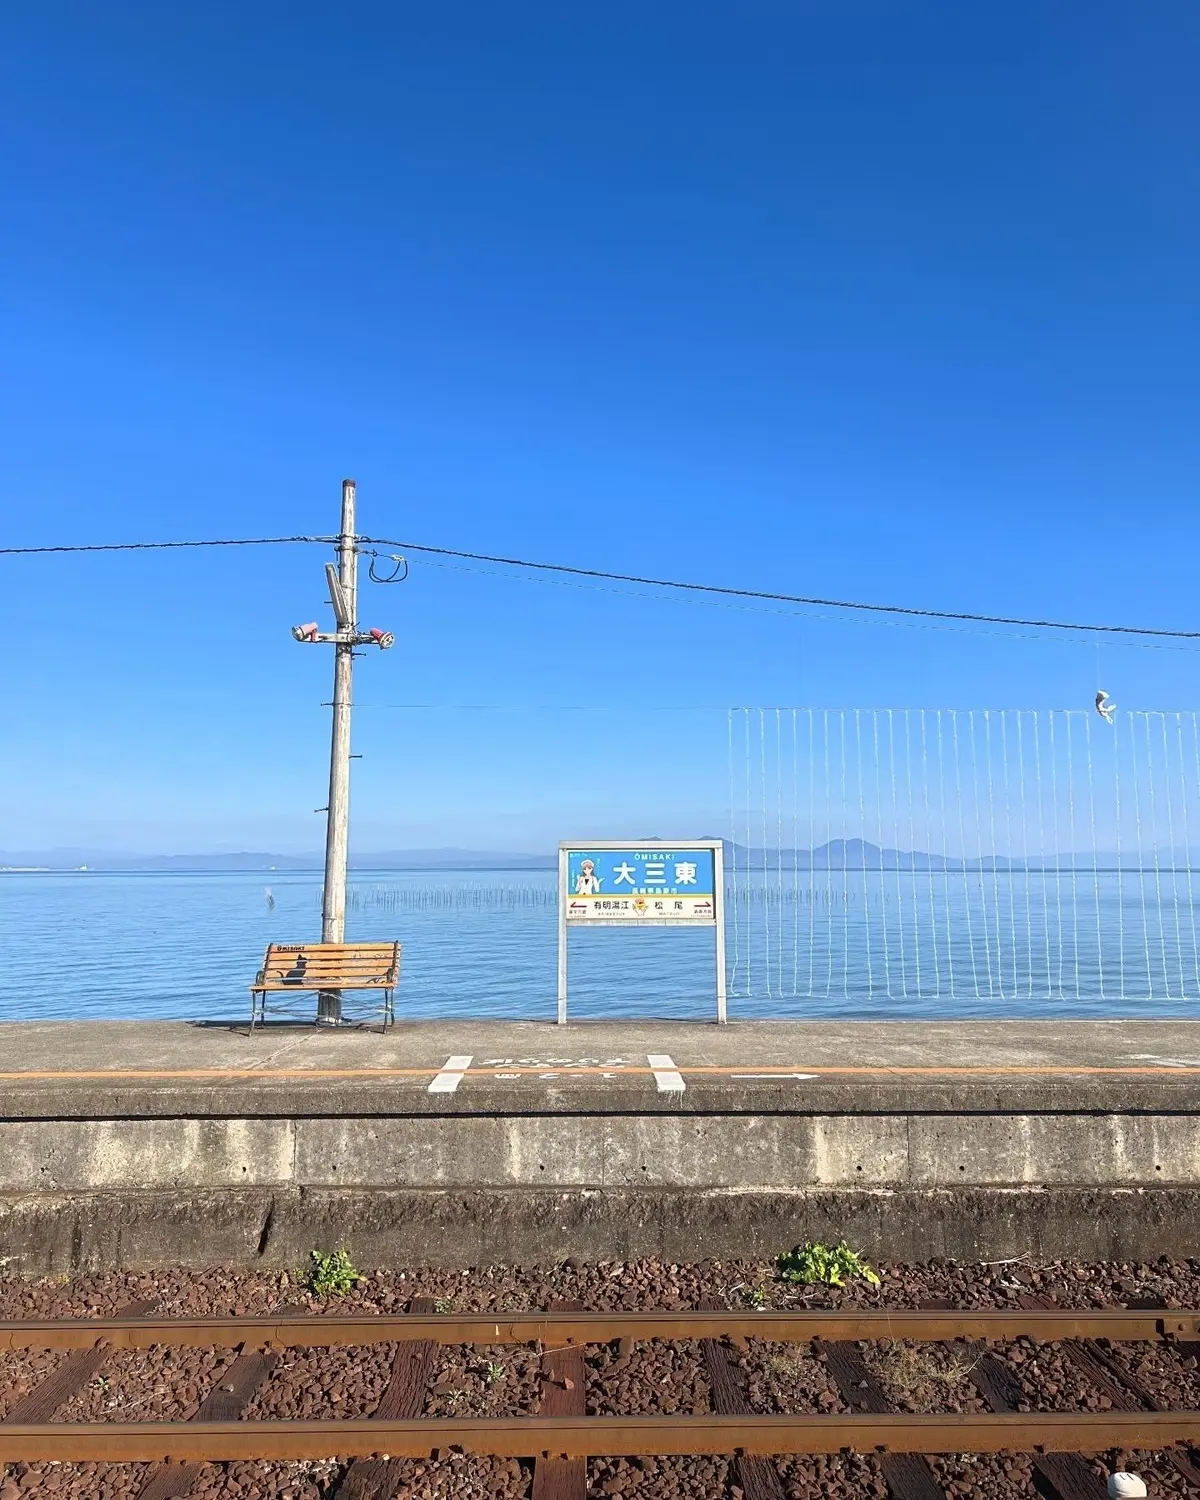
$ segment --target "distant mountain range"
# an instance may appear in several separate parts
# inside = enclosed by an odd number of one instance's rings
[[[726,842],[726,867],[769,872],[782,868],[783,872],[821,870],[831,871],[890,870],[915,872],[960,871],[1112,870],[1137,868],[1140,863],[1127,852],[1121,855],[1111,852],[1065,852],[1017,857],[998,854],[971,855],[960,857],[882,847],[861,839],[832,840],[813,849],[755,848]],[[1200,866],[1200,851],[1161,849],[1156,852],[1160,865]],[[1147,847],[1142,853],[1141,866],[1154,862],[1155,850]]]
[[[837,839],[811,849],[757,848],[725,840],[726,871],[837,871],[887,870],[916,872],[961,871],[1132,869],[1139,864],[1128,852],[1120,856],[1112,852],[1032,855],[1026,858],[989,854],[958,857],[881,847],[862,839]],[[93,849],[68,847],[44,851],[0,852],[0,871],[21,871],[174,872],[252,872],[321,871],[323,854],[238,853],[161,855],[116,854]],[[350,856],[351,871],[551,870],[556,867],[557,855],[447,848],[370,852]],[[1200,866],[1200,851],[1158,849],[1159,866]],[[1153,863],[1154,850],[1145,850],[1140,864]]]

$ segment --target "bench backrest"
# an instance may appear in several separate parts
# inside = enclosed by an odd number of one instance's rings
[[[255,987],[308,989],[338,989],[395,988],[398,981],[401,946],[398,941],[336,944],[270,944]]]

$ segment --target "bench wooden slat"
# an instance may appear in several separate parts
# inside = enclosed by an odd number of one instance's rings
[[[266,965],[266,969],[360,969],[374,965],[376,969],[385,968],[396,960],[396,953],[350,953],[340,957],[336,954],[309,954],[288,954],[287,959],[273,959]]]
[[[284,955],[304,953],[320,954],[324,952],[337,954],[347,952],[391,952],[398,948],[399,944],[391,940],[382,942],[361,942],[334,944],[315,943],[309,944],[271,944],[268,949],[269,953]]]
[[[322,956],[311,958],[304,955],[290,956],[282,961],[272,959],[265,967],[269,971],[285,971],[295,968],[387,968],[395,961],[395,954],[383,954],[370,956],[355,955],[343,959],[335,956]]]
[[[361,956],[397,956],[401,946],[398,941],[374,944],[349,943],[338,945],[269,945],[266,959],[284,961],[301,957],[320,957],[339,958]]]
[[[310,966],[325,966],[343,964],[386,964],[395,958],[395,954],[390,951],[376,954],[352,953],[343,955],[331,954],[289,954],[282,957],[272,956],[269,962],[270,967],[286,968],[298,964],[306,964]]]
[[[254,987],[260,987],[264,985],[283,984],[296,987],[310,981],[324,982],[335,979],[344,979],[347,985],[385,982],[395,977],[391,974],[374,971],[348,971],[338,968],[331,968],[327,970],[309,970],[293,975],[264,975],[261,980],[256,980]]]
[[[287,969],[274,969],[263,972],[262,977],[266,981],[295,980],[304,977],[323,976],[343,974],[349,977],[373,978],[382,976],[392,971],[394,967],[391,963],[349,966],[336,964],[299,966]]]
[[[394,978],[387,978],[366,980],[337,975],[331,975],[324,978],[305,981],[279,982],[268,980],[250,987],[256,993],[270,992],[274,993],[291,992],[300,993],[324,990],[344,990],[391,989],[395,987]]]
[[[395,955],[389,954],[377,955],[353,955],[342,958],[332,955],[309,956],[301,955],[290,956],[283,960],[273,959],[265,966],[270,970],[284,971],[297,967],[320,968],[388,967],[394,960]]]
[[[394,967],[394,961],[390,956],[371,960],[359,960],[344,962],[333,960],[305,963],[301,961],[293,962],[283,965],[273,964],[263,970],[264,975],[284,975],[303,972],[312,973],[339,972],[372,974],[386,971]]]

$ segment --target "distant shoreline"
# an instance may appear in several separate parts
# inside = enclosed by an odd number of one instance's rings
[[[90,867],[20,867],[0,866],[0,875],[93,875],[116,876],[135,875],[169,876],[184,875],[221,876],[234,874],[249,876],[273,875],[278,876],[307,875],[324,875],[323,866],[303,867],[299,866],[254,868],[238,867],[173,867],[169,869],[130,867],[117,869]],[[350,867],[349,878],[359,875],[515,873],[552,873],[555,867],[551,862],[543,865],[517,864],[422,866],[378,866]]]
[[[1194,866],[1161,863],[1137,866],[1067,864],[1036,866],[974,864],[940,868],[927,866],[861,865],[797,867],[784,866],[781,872],[772,864],[741,867],[737,872],[727,869],[727,876],[754,874],[777,880],[780,874],[793,881],[802,876],[839,875],[921,878],[970,875],[1005,876],[1040,875],[1196,875],[1200,880],[1200,869]],[[323,876],[323,867],[217,867],[129,868],[109,869],[90,867],[28,867],[0,866],[0,875],[178,876]],[[434,875],[468,875],[496,873],[553,874],[554,863],[538,864],[371,866],[351,867],[348,878],[364,875],[388,876],[415,874]]]

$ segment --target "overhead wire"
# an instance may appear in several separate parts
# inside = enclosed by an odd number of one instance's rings
[[[316,535],[292,535],[287,536],[223,539],[212,539],[54,545],[30,547],[0,547],[0,555],[37,555],[202,548],[256,546],[291,544],[337,544],[338,536]]]
[[[1030,618],[826,598],[616,572],[382,538],[364,534],[357,537],[359,543],[546,574],[689,593],[920,620],[951,621],[975,625],[1015,626],[1022,629],[1179,640],[1200,640],[1200,631]],[[0,547],[0,555],[13,556],[297,544],[336,544],[339,537],[328,535],[297,535],[276,537],[78,544],[26,547]]]
[[[1069,634],[1052,637],[1029,630],[997,629],[955,624],[937,620],[891,616],[880,617],[867,613],[840,616],[814,608],[802,615],[797,608],[784,608],[689,592],[679,601],[692,606],[774,616],[787,619],[828,621],[869,627],[926,631],[967,636],[975,639],[1020,640],[1046,643],[1050,639],[1072,643]],[[553,576],[547,573],[524,575],[496,567],[478,566],[441,559],[425,558],[425,566],[483,577],[504,578],[590,592],[603,592],[619,598],[661,599],[662,595],[645,588],[619,588],[588,579]],[[1133,649],[1195,654],[1200,636],[1195,640],[1182,640],[1177,643],[1141,637],[1122,641],[1123,646]]]
[[[1191,639],[1200,639],[1200,631],[1184,631],[1150,627],[1079,623],[975,613],[832,599],[628,574],[437,547],[363,535],[359,540],[381,546],[394,546],[404,550],[520,568],[637,585],[809,606],[914,617],[1065,631]]]

